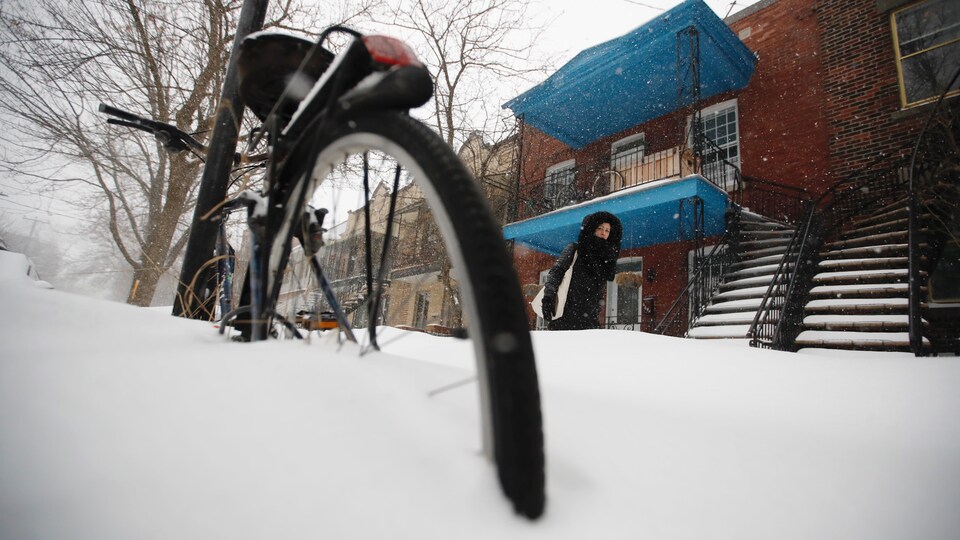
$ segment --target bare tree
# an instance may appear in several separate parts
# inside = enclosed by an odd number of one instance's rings
[[[510,93],[510,82],[523,83],[528,75],[544,72],[546,62],[532,57],[533,46],[542,32],[544,25],[529,14],[530,0],[465,0],[454,2],[443,0],[397,0],[388,4],[384,24],[404,32],[434,76],[436,87],[430,123],[448,144],[456,148],[465,142],[469,134],[476,131],[491,132],[511,129],[503,120],[509,117],[500,112],[501,99],[510,96],[499,95],[498,89]],[[500,138],[493,134],[493,141]]]
[[[185,245],[190,210],[193,204],[203,157],[185,152],[167,153],[160,142],[116,127],[106,128],[105,119],[94,111],[102,101],[178,127],[205,142],[213,120],[234,37],[234,31],[242,0],[6,0],[0,7],[0,136],[3,146],[0,164],[22,183],[41,189],[53,182],[86,185],[93,201],[87,204],[100,210],[113,244],[134,272],[128,302],[138,305],[150,305],[159,277],[173,264]],[[271,1],[266,27],[301,28],[306,15],[299,0]],[[338,20],[338,14],[364,14],[371,2],[346,0],[341,4],[327,6],[329,20]]]

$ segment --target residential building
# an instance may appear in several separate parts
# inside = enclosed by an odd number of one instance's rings
[[[464,326],[455,271],[446,255],[439,229],[418,185],[405,179],[399,189],[390,235],[390,247],[383,276],[384,293],[381,300],[379,324],[446,333]],[[362,207],[349,212],[346,220],[327,231],[324,244],[319,253],[319,261],[338,301],[354,327],[366,327],[368,317],[365,224],[367,217]],[[497,219],[504,224],[515,198],[515,137],[494,143],[485,142],[481,133],[472,133],[457,154],[482,187]],[[280,311],[292,320],[297,313],[306,314],[327,311],[330,307],[300,246],[295,246],[291,255],[290,271],[285,275],[280,298]],[[388,223],[391,189],[386,183],[379,183],[372,191],[369,204],[372,254],[374,273],[370,278],[378,284],[380,260]]]
[[[947,0],[764,0],[721,21],[702,1],[688,0],[623,36],[583,51],[539,85],[506,103],[519,122],[519,202],[515,220],[504,228],[506,238],[514,242],[514,259],[526,291],[532,293],[565,245],[574,240],[582,217],[596,210],[612,211],[625,223],[619,280],[610,283],[601,317],[606,326],[701,337],[737,338],[788,350],[801,347],[908,348],[921,352],[957,348],[959,331],[956,321],[960,295],[947,284],[960,277],[957,261],[957,137],[958,84],[953,75],[960,66],[960,6]],[[916,173],[920,162],[931,164],[922,183]],[[927,151],[909,167],[916,146]],[[878,253],[885,244],[897,246],[888,253]],[[917,197],[906,216],[910,195]],[[875,217],[869,212],[890,206]]]

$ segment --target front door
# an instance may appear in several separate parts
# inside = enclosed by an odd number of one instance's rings
[[[643,266],[641,257],[621,258],[617,264],[618,279],[607,283],[607,298],[605,314],[605,328],[641,331],[641,314],[642,284]]]

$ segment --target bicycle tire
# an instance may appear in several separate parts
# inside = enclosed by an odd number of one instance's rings
[[[495,462],[501,487],[516,512],[531,519],[539,517],[545,509],[545,463],[538,377],[519,282],[500,229],[479,186],[456,155],[442,139],[420,122],[400,111],[376,111],[349,115],[317,135],[310,147],[317,150],[315,156],[306,156],[308,163],[315,163],[311,180],[303,183],[308,194],[323,180],[324,173],[333,169],[341,154],[359,153],[368,149],[381,151],[402,163],[406,171],[411,171],[428,205],[435,216],[448,255],[453,262],[476,356],[485,452]],[[276,230],[282,238],[275,239],[272,250],[280,249],[282,255],[271,258],[280,268],[270,268],[272,275],[282,274],[290,252],[290,237],[302,212],[296,209],[285,213],[285,221]],[[285,204],[295,206],[306,198],[296,189],[287,191]],[[266,312],[275,310],[278,297],[276,292],[265,299]]]

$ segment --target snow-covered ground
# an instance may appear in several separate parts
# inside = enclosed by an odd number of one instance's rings
[[[514,516],[499,490],[493,469],[480,455],[476,384],[466,384],[431,396],[432,391],[471,377],[461,341],[396,331],[385,340],[384,352],[363,355],[324,336],[309,342],[229,343],[208,323],[176,319],[159,312],[77,296],[34,285],[19,255],[0,252],[0,536],[6,539],[423,538],[664,539],[954,539],[960,537],[960,361],[956,358],[918,358],[897,354],[778,353],[722,344],[619,331],[534,333],[542,389],[548,464],[548,509],[542,520],[532,523]]]

